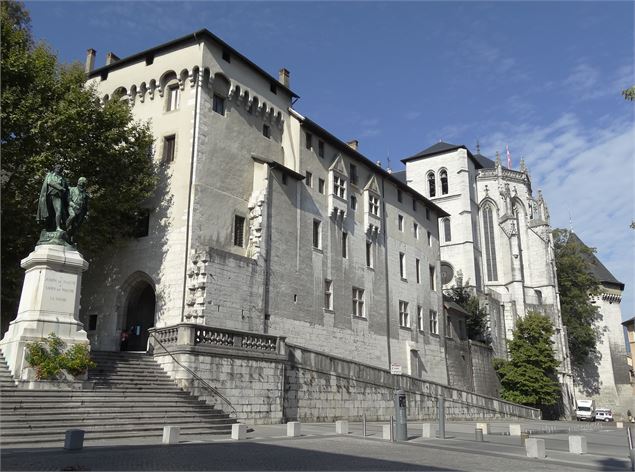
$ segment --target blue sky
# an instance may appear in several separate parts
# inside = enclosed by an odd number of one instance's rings
[[[359,139],[361,152],[372,160],[389,160],[394,171],[402,167],[400,160],[440,140],[469,146],[473,152],[479,139],[482,153],[491,157],[509,145],[515,169],[523,156],[529,168],[535,193],[541,188],[549,205],[553,227],[572,227],[584,242],[593,247],[604,264],[626,287],[622,307],[623,319],[635,316],[635,231],[628,227],[635,214],[635,152],[634,103],[624,101],[619,92],[634,83],[634,4],[630,2],[206,2],[185,3],[159,2],[28,2],[35,37],[47,41],[63,62],[84,61],[86,48],[97,49],[97,66],[103,65],[108,50],[124,57],[205,27],[273,75],[283,66],[291,71],[291,88],[302,97],[294,107],[343,140]]]

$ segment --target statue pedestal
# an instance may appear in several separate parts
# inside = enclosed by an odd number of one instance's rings
[[[88,262],[84,260],[80,253],[74,249],[60,245],[38,245],[28,257],[22,260],[21,265],[26,271],[23,287],[16,319],[11,323],[8,331],[0,343],[0,348],[14,378],[20,379],[27,366],[24,359],[26,344],[46,337],[53,332],[66,343],[67,347],[80,343],[88,344],[87,334],[78,318],[82,274],[88,267]]]

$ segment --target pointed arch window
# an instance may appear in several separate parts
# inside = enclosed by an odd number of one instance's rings
[[[497,272],[496,252],[495,245],[494,220],[493,210],[491,205],[486,205],[483,210],[483,228],[485,252],[486,259],[487,279],[490,281],[498,281]]]
[[[451,225],[450,218],[446,218],[442,220],[444,233],[445,242],[450,242],[451,240]]]
[[[443,195],[448,194],[448,179],[447,172],[444,168],[444,170],[441,170],[439,174],[440,178],[441,186],[441,194]]]
[[[432,197],[436,196],[436,187],[435,176],[434,172],[430,172],[427,174],[428,190],[429,196]]]

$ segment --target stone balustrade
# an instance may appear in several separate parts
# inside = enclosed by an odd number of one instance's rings
[[[150,329],[150,345],[153,350],[162,350],[162,345],[169,350],[178,347],[198,346],[227,349],[245,352],[264,353],[285,355],[285,338],[266,334],[241,331],[187,323],[181,323],[173,326]]]

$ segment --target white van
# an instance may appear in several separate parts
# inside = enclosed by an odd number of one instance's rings
[[[576,410],[576,421],[595,421],[595,405],[593,400],[578,400]]]
[[[599,408],[595,410],[595,420],[597,421],[601,421],[608,422],[613,421],[613,417],[612,412],[610,409],[606,408]]]

